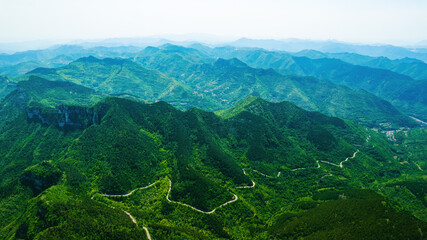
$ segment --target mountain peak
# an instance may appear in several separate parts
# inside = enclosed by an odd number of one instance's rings
[[[248,67],[247,64],[246,64],[240,60],[236,58],[226,59],[222,58],[218,58],[216,62],[215,63],[215,67],[224,67],[228,66],[239,67]]]
[[[87,57],[83,57],[76,60],[75,62],[97,62],[101,60],[102,59],[99,59],[93,56],[89,56]]]
[[[246,110],[247,110],[248,107],[252,105],[259,104],[267,103],[268,102],[259,97],[253,96],[251,95],[246,97],[239,101],[229,108],[215,112],[215,113],[225,119],[233,117]]]
[[[125,63],[125,62],[129,62],[131,61],[127,59],[117,58],[104,58],[102,59],[91,56],[87,56],[89,57],[84,57],[80,58],[73,62],[88,63],[103,63],[115,65],[119,65]]]

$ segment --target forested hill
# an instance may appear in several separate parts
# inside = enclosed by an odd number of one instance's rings
[[[423,119],[427,117],[427,108],[423,102],[425,102],[425,97],[421,97],[423,89],[419,88],[414,89],[414,86],[420,84],[419,82],[406,75],[401,74],[388,70],[356,65],[351,64],[335,58],[312,58],[294,56],[288,53],[269,51],[261,49],[237,49],[229,47],[212,48],[203,50],[212,56],[227,58],[231,58],[236,57],[253,67],[260,68],[272,68],[283,74],[292,74],[304,76],[312,76],[317,78],[329,80],[336,84],[347,86],[354,89],[363,89],[380,97],[391,102],[395,106],[402,111],[419,117]],[[411,89],[414,96],[403,93],[408,90]]]
[[[190,239],[205,238],[243,238],[270,238],[282,238],[286,236],[341,236],[352,220],[343,217],[344,224],[337,227],[332,219],[327,226],[315,225],[306,231],[285,227],[315,216],[327,217],[330,212],[349,211],[356,208],[375,219],[360,225],[360,231],[352,231],[350,237],[356,237],[374,222],[388,219],[387,231],[382,231],[380,237],[385,239],[394,235],[398,226],[405,226],[406,231],[398,231],[405,238],[420,238],[426,230],[426,224],[410,215],[398,211],[392,201],[388,203],[375,193],[367,192],[359,202],[360,194],[348,189],[375,188],[400,175],[419,171],[415,165],[403,165],[395,157],[396,147],[386,141],[382,136],[359,125],[315,112],[308,112],[288,102],[271,103],[256,97],[246,98],[230,109],[218,115],[198,109],[181,111],[164,102],[146,104],[120,98],[107,98],[91,105],[68,105],[60,100],[72,91],[92,98],[102,96],[91,90],[68,83],[61,83],[48,90],[51,100],[42,103],[44,91],[33,88],[20,112],[12,116],[0,132],[1,167],[0,172],[0,226],[2,239],[23,239],[76,238],[87,237],[109,239],[145,239],[147,227],[153,237],[174,236]],[[55,83],[36,78],[31,81],[48,86]],[[9,102],[19,92],[14,92],[3,100],[4,106]],[[417,216],[424,217],[422,209],[412,208]],[[21,83],[21,88],[25,88],[30,81]],[[331,203],[340,207],[331,211]],[[401,205],[406,209],[414,206]]]
[[[116,94],[121,93],[130,94],[150,102],[165,101],[180,109],[186,109],[197,107],[206,110],[219,110],[229,107],[238,101],[250,95],[259,96],[270,101],[290,101],[307,110],[315,110],[330,115],[360,122],[370,127],[379,127],[381,123],[386,123],[393,128],[406,127],[412,127],[416,125],[414,121],[397,110],[389,103],[363,90],[355,90],[342,86],[336,85],[329,81],[308,77],[284,76],[272,70],[268,70],[252,68],[237,59],[218,59],[212,62],[197,50],[171,46],[164,49],[150,48],[145,50],[136,58],[144,67],[137,63],[126,59],[99,59],[92,57],[82,58],[63,67],[50,69],[42,68],[36,69],[17,79],[24,80],[31,76],[38,76],[46,79],[68,81],[86,86],[106,94]],[[158,72],[162,70],[165,74]]]
[[[100,59],[91,56],[89,57],[81,58],[63,67],[57,68],[38,68],[19,78],[20,79],[25,79],[29,76],[38,76],[50,80],[55,80],[68,81],[85,86],[106,94],[130,94],[149,102],[162,101],[166,101],[178,107],[186,109],[197,106],[206,106],[209,110],[212,106],[211,99],[205,99],[192,93],[191,88],[173,79],[166,76],[158,71],[146,69],[143,66],[128,59],[114,59],[110,58]]]

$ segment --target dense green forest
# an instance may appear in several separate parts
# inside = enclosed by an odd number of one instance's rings
[[[375,228],[371,222],[366,222],[349,232],[345,230],[358,218],[364,219],[367,213],[374,222],[386,220],[390,227],[404,223],[412,227],[399,233],[404,238],[423,238],[420,234],[426,231],[426,223],[411,216],[407,211],[425,219],[425,215],[419,214],[424,209],[412,202],[389,201],[369,191],[360,201],[360,194],[349,189],[405,186],[418,199],[424,199],[425,189],[412,184],[425,181],[422,176],[393,185],[389,182],[419,170],[414,166],[403,166],[392,157],[398,149],[379,134],[353,123],[325,116],[317,112],[308,112],[288,102],[270,103],[255,97],[250,97],[218,115],[197,109],[182,112],[165,103],[145,104],[118,98],[108,98],[90,106],[83,107],[62,105],[52,108],[47,103],[29,104],[12,122],[3,127],[0,142],[2,151],[1,186],[2,226],[2,237],[9,239],[79,238],[85,236],[102,239],[131,238],[144,238],[146,226],[152,236],[158,238],[239,238],[243,236],[262,239],[305,236],[315,238],[342,237],[344,233],[355,239],[360,233],[369,234],[364,228]],[[342,219],[332,219],[301,232],[290,227],[314,218],[328,219],[332,211],[337,211]],[[385,230],[380,235],[385,239],[397,233]],[[367,209],[357,215],[353,215],[352,209]],[[155,183],[149,188],[131,191]],[[370,214],[373,208],[378,216]],[[333,227],[338,220],[340,227]],[[126,196],[108,196],[130,194]]]

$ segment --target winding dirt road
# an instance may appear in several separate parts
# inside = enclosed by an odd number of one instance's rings
[[[153,183],[144,187],[137,188],[133,190],[126,194],[121,195],[117,195],[103,194],[104,196],[109,197],[128,197],[132,195],[132,194],[138,190],[142,190],[153,186],[157,183],[157,181]]]
[[[138,226],[136,219],[128,212],[124,210],[121,210],[126,214],[127,214],[135,225]],[[144,225],[142,228],[144,229],[146,233],[147,239],[152,240],[148,228],[147,229]]]
[[[408,116],[411,118],[417,122],[418,122],[424,125],[427,125],[427,122],[425,122],[412,116]]]
[[[233,199],[229,201],[224,203],[210,211],[204,211],[196,208],[190,205],[183,203],[171,200],[170,199],[169,197],[171,190],[172,183],[170,179],[169,181],[169,187],[168,192],[166,196],[167,201],[184,206],[188,207],[196,211],[206,214],[211,214],[215,212],[218,209],[229,204],[234,202],[238,200],[238,196],[237,195],[233,193]]]
[[[126,194],[121,195],[117,195],[103,194],[103,196],[112,198],[121,197],[128,197],[130,196],[138,190],[141,190],[149,188],[153,186],[157,183],[157,181],[149,185],[143,187],[137,188],[133,190]],[[129,216],[129,217],[136,226],[138,226],[138,224],[135,218],[128,212],[124,210],[122,210],[125,214]],[[152,240],[151,236],[147,227],[143,226],[142,227],[146,233],[147,239]],[[114,207],[110,206],[108,206],[114,209],[115,209]],[[93,199],[93,196],[90,198]]]
[[[222,204],[214,209],[210,211],[204,211],[196,208],[188,204],[182,203],[183,202],[174,201],[169,198],[171,190],[172,183],[170,179],[169,182],[169,188],[166,196],[166,200],[169,202],[177,204],[188,207],[196,211],[206,214],[210,214],[214,213],[217,209],[227,205],[234,202],[238,200],[238,196],[237,195],[233,193],[233,199],[229,201]],[[156,182],[144,187],[137,188],[133,190],[126,194],[118,195],[103,194],[103,196],[111,198],[122,197],[128,197],[130,196],[138,190],[146,189],[153,186],[159,182],[160,181],[156,181]],[[137,224],[135,218],[129,213],[123,210],[131,219],[135,224]],[[146,232],[147,232],[147,238],[149,234],[148,229],[147,228]],[[252,180],[253,186],[249,186],[251,187],[255,186],[255,184]],[[143,227],[145,231],[146,228],[147,227]]]
[[[338,167],[343,168],[343,163],[348,161],[349,159],[353,159],[359,151],[360,150],[358,150],[354,152],[352,157],[348,157],[344,160],[342,161],[338,164],[332,163],[327,161],[319,160],[321,162],[334,166]],[[318,167],[316,168],[320,168],[320,165],[317,161]]]
[[[127,215],[128,215],[132,222],[138,227],[139,227],[139,226],[135,218],[128,212],[124,210],[120,209],[123,212]],[[148,240],[152,240],[151,236],[147,227],[143,226],[142,228],[145,230],[146,234]],[[115,207],[107,205],[108,204],[102,203],[104,204],[113,209],[117,209]],[[93,195],[91,198],[91,199],[98,202],[100,201],[95,200]],[[99,202],[101,203],[103,202]]]

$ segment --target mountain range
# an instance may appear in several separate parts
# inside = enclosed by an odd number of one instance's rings
[[[311,51],[292,53],[252,48],[220,47],[212,48],[197,43],[186,47],[168,44],[155,47],[96,47],[68,46],[0,56],[2,76],[0,82],[0,239],[424,239],[427,232],[426,145],[425,110],[426,103],[422,61],[410,59],[393,60],[342,53],[326,53]],[[383,61],[380,67],[374,61]]]
[[[425,120],[427,109],[425,105],[426,99],[424,94],[426,81],[416,81],[408,76],[396,73],[391,71],[350,64],[337,59],[322,58],[318,59],[313,59],[305,57],[296,57],[286,53],[274,52],[256,49],[242,49],[226,48],[204,49],[214,56],[227,58],[236,57],[245,62],[251,66],[259,68],[272,68],[283,74],[291,74],[316,77],[322,79],[327,79],[338,85],[344,85],[354,89],[363,89],[380,97],[389,101],[402,111]],[[416,107],[410,107],[416,104]]]
[[[97,59],[93,57],[79,59],[63,67],[52,69],[36,69],[16,79],[24,80],[33,75],[52,80],[71,81],[107,94],[127,93],[152,102],[164,100],[181,109],[197,107],[207,110],[217,110],[225,108],[250,95],[259,96],[271,101],[278,101],[289,100],[306,109],[320,111],[329,115],[355,120],[370,126],[377,126],[381,123],[390,123],[393,127],[414,126],[414,122],[383,100],[363,90],[353,90],[342,86],[336,85],[329,81],[306,77],[300,77],[288,75],[282,75],[272,70],[255,69],[236,59],[225,60],[210,58],[198,50],[168,45],[161,49],[152,47],[139,52],[135,57],[136,62],[124,59]],[[129,84],[135,84],[129,89]]]

